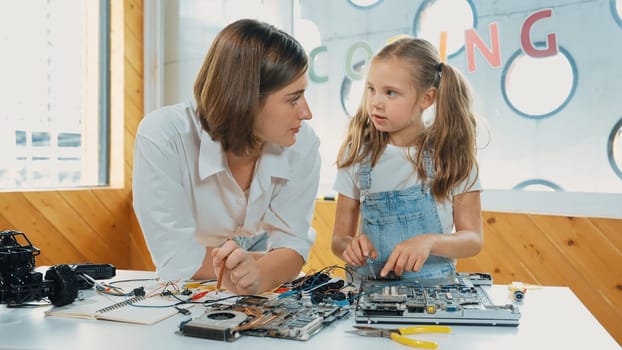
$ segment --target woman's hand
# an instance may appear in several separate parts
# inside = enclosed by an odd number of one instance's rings
[[[254,295],[260,293],[261,277],[261,271],[255,258],[251,253],[239,247],[235,241],[229,240],[219,248],[212,249],[212,255],[214,270],[218,277],[221,267],[224,263],[224,271],[221,283],[225,288],[239,295]]]

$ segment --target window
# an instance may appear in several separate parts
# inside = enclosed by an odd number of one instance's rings
[[[0,146],[0,190],[49,189],[105,185],[109,183],[108,166],[108,65],[109,1],[38,0],[40,1],[0,2],[0,43],[3,53],[0,57]]]

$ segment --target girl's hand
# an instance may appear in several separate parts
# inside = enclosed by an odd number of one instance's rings
[[[390,271],[394,271],[396,275],[400,276],[404,272],[416,272],[420,270],[429,256],[432,246],[434,238],[434,235],[426,234],[422,234],[404,241],[395,246],[380,274],[383,277],[387,276]]]
[[[349,264],[355,266],[361,266],[367,263],[367,258],[375,259],[377,256],[377,252],[375,248],[369,239],[366,235],[357,235],[351,239],[345,250],[343,252],[343,259]]]
[[[257,262],[253,255],[247,251],[239,247],[235,241],[229,240],[219,248],[212,249],[213,266],[217,277],[224,262],[224,271],[221,283],[225,288],[239,295],[254,295],[258,294],[261,280],[261,271],[258,266]]]

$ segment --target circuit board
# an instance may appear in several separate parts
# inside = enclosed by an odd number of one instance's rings
[[[181,333],[188,336],[227,341],[234,341],[243,335],[280,338],[305,341],[322,330],[321,329],[335,321],[348,316],[350,310],[331,303],[312,304],[309,300],[292,298],[272,299],[245,297],[232,304],[214,304],[207,307],[203,315],[180,326]]]
[[[513,304],[499,305],[493,304],[485,288],[493,283],[489,274],[473,273],[457,273],[453,282],[434,286],[424,285],[417,281],[399,280],[378,280],[368,279],[361,282],[355,313],[355,319],[357,323],[391,323],[414,324],[452,324],[473,325],[518,326],[521,314],[517,306]]]

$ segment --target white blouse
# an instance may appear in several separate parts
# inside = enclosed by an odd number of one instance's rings
[[[167,280],[191,277],[199,268],[205,254],[205,247],[218,247],[228,238],[238,235],[250,236],[266,232],[268,236],[268,250],[283,247],[291,248],[307,259],[314,238],[309,233],[319,180],[320,164],[319,139],[311,127],[304,122],[293,147],[283,147],[271,144],[264,146],[263,152],[256,165],[254,176],[247,195],[240,189],[230,172],[220,143],[213,141],[203,129],[196,115],[194,102],[188,102],[161,108],[146,115],[139,125],[136,137],[133,176],[133,206],[160,278]]]

